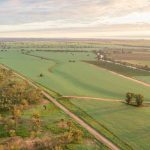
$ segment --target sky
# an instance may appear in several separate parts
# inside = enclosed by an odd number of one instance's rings
[[[47,38],[135,38],[150,39],[150,0],[0,0],[0,37],[12,37]]]

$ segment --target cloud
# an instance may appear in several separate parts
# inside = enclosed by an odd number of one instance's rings
[[[67,19],[68,20],[76,20],[82,22],[94,21],[98,18],[103,17],[118,17],[127,15],[130,13],[139,12],[137,13],[144,12],[150,12],[150,1],[148,0],[120,0],[118,3],[118,0],[75,0],[77,1],[71,0],[35,0],[7,0],[4,2],[0,2],[1,9],[0,10],[0,17],[1,19],[0,24],[13,24],[26,23],[53,20]]]
[[[121,1],[115,0],[58,0],[2,0],[0,3],[1,8],[0,11],[0,33],[9,32],[34,31],[43,30],[51,30],[55,29],[55,31],[61,29],[73,28],[77,30],[88,28],[91,30],[92,28],[96,28],[98,32],[98,27],[102,28],[108,25],[111,29],[115,23],[115,25],[130,24],[130,25],[143,24],[142,27],[146,23],[145,28],[147,28],[147,24],[150,24],[150,0],[119,0]]]

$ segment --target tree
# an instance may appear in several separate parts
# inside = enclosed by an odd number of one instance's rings
[[[21,111],[19,107],[15,106],[11,108],[13,109],[12,110],[11,109],[13,118],[16,122],[16,125],[18,120],[21,116]]]
[[[32,136],[37,136],[37,134],[38,134],[41,127],[41,122],[39,113],[35,112],[34,114],[33,112],[32,119],[32,133],[31,131]]]
[[[6,119],[4,123],[4,128],[9,135],[10,136],[15,135],[16,131],[15,133],[16,124],[15,120],[11,118],[7,119]]]
[[[132,93],[128,92],[127,94],[126,92],[126,99],[125,99],[128,104],[130,104],[134,97],[134,93]]]
[[[144,96],[140,94],[139,94],[135,95],[135,97],[136,103],[138,107],[142,105],[144,100]]]
[[[41,72],[40,77],[43,77],[43,74]]]
[[[135,105],[136,104],[136,106],[138,106],[138,107],[142,105],[144,100],[144,96],[140,94],[134,94],[134,93],[130,93],[130,92],[126,93],[126,99],[125,99],[128,104],[132,104],[132,105]],[[133,100],[134,100],[134,101]],[[133,101],[133,102],[132,101]],[[132,102],[132,103],[131,103]]]
[[[16,136],[16,131],[14,130],[10,130],[9,133],[10,137],[12,137]]]

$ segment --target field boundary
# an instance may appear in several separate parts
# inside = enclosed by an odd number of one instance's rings
[[[123,100],[117,99],[101,98],[94,97],[84,96],[61,96],[64,98],[77,99],[91,99],[100,101],[113,102],[125,102]]]
[[[92,66],[94,66],[98,68],[101,68],[108,71],[109,72],[113,74],[121,77],[132,81],[138,83],[147,87],[150,87],[150,84],[144,82],[130,77],[124,75],[116,72],[114,71],[108,70],[110,69],[103,68],[91,63],[84,61],[82,61],[82,62],[90,64]],[[45,57],[39,56],[32,54],[28,54],[24,53],[24,55],[26,55],[38,58],[48,60],[53,61],[53,59],[50,59]]]
[[[84,128],[97,139],[97,140],[105,145],[112,150],[120,150],[120,148],[113,143],[104,136],[97,131],[93,128],[87,123],[83,120],[68,109],[60,103],[54,98],[52,97],[42,88],[41,91],[42,89],[42,94],[49,100],[59,108],[62,110],[72,118],[79,124]],[[28,82],[29,84],[35,88],[39,88],[39,87],[35,82],[30,79],[28,79],[23,75],[22,75],[14,70],[11,69],[12,70],[15,75]],[[4,68],[8,70],[10,69],[9,67],[5,65],[1,64],[0,63],[0,67]]]
[[[146,83],[136,79],[126,76],[116,72],[112,71],[108,69],[97,66],[97,65],[86,62],[84,63],[87,63],[92,66],[96,67],[100,69],[100,68],[105,70],[111,73],[112,74],[117,75],[115,76],[120,76],[121,77],[132,81],[140,84],[147,87],[150,87],[150,84]]]

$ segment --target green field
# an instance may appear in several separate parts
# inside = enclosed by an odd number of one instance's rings
[[[115,64],[111,62],[102,61],[96,62],[98,61],[86,61],[86,62],[97,66],[102,68],[107,69],[111,71],[113,71],[126,76],[140,80],[146,83],[150,83],[150,72],[142,70],[135,69],[127,67],[123,65]]]
[[[150,101],[150,88],[140,84],[116,75],[107,70],[110,70],[145,81],[149,83],[149,74],[141,71],[134,71],[122,68],[111,66],[110,68],[106,68],[106,66],[97,66],[86,62],[95,61],[95,54],[89,51],[81,52],[77,51],[73,52],[74,44],[67,49],[72,51],[65,51],[65,48],[61,48],[62,52],[46,51],[36,50],[36,46],[31,45],[33,50],[31,52],[30,45],[23,47],[26,51],[14,50],[17,46],[14,44],[12,49],[5,51],[0,51],[0,63],[4,64],[31,79],[47,89],[55,91],[61,95],[54,95],[57,100],[81,118],[88,123],[98,131],[124,150],[131,150],[132,148],[137,150],[144,149],[149,149],[150,145],[148,145],[149,137],[149,132],[148,132],[150,123],[148,118],[150,114],[149,107],[145,107],[137,108],[132,106],[128,106],[124,103],[112,102],[99,102],[95,100],[81,100],[73,99],[75,100],[61,99],[60,96],[62,95],[69,96],[69,95],[80,96],[88,96],[105,98],[120,99],[124,99],[127,92],[131,92],[138,93],[144,95],[146,101]],[[50,116],[52,122],[51,126],[55,125],[55,118],[57,119],[58,112],[54,116]],[[49,114],[41,111],[44,120],[48,120]],[[83,145],[74,145],[76,150],[82,147],[85,149],[86,147],[83,143]],[[28,117],[30,111],[24,112],[24,117]],[[35,108],[31,109],[31,111],[40,109],[40,106]],[[51,45],[56,51],[58,46]],[[89,145],[89,149],[94,149],[93,145]],[[54,132],[58,130],[54,128]],[[43,48],[48,50],[48,47]],[[42,77],[39,75],[42,74]]]
[[[68,62],[71,58],[64,53],[59,54],[58,52],[54,55],[50,53],[43,52],[43,55],[40,54],[40,56],[46,56],[51,60],[47,60],[32,56],[25,55],[18,52],[12,51],[14,52],[1,52],[1,57],[0,62],[6,64],[6,65],[30,78],[44,86],[57,92],[63,95],[78,95],[87,96],[100,97],[118,99],[124,99],[125,93],[129,91],[131,92],[140,93],[144,95],[146,100],[149,100],[150,96],[149,88],[134,82],[115,75],[101,68],[95,67],[89,64],[79,61],[83,56],[87,59],[86,57],[90,57],[85,53],[80,54],[77,58],[74,63]],[[42,73],[44,77],[39,77],[40,73]],[[61,59],[59,58],[61,54]],[[72,54],[67,54],[70,55]]]
[[[122,61],[130,63],[133,64],[137,65],[135,64],[143,66],[148,65],[146,66],[150,67],[150,61],[146,60],[145,61],[143,60],[124,60]],[[137,79],[148,83],[150,83],[150,75],[148,76],[141,76],[143,75],[139,76],[138,75],[134,77]]]
[[[108,148],[99,142],[83,128],[65,113],[57,107],[42,95],[38,93],[40,89],[36,89],[26,82],[14,74],[9,70],[0,67],[0,72],[1,78],[0,85],[1,89],[0,94],[0,150],[7,149],[28,149],[29,146],[26,144],[31,141],[36,149],[42,149],[35,145],[39,138],[41,140],[45,143],[45,138],[54,144],[50,145],[54,147],[60,145],[63,149],[70,150],[76,149],[87,150],[97,150],[101,149],[104,150],[108,150]],[[80,136],[80,139],[74,139],[74,134]],[[3,100],[9,95],[9,102]],[[37,122],[35,117],[33,118],[33,115],[39,116]],[[30,95],[29,92],[34,92],[37,94]],[[11,83],[16,86],[11,87]],[[19,92],[21,96],[17,97]],[[19,87],[22,86],[23,90]],[[58,143],[54,142],[58,140]],[[23,101],[25,102],[23,106]],[[11,134],[13,130],[13,135]],[[19,138],[19,143],[17,142]],[[9,93],[13,92],[13,94]],[[77,133],[81,133],[80,135]]]
[[[114,134],[125,142],[129,144],[133,149],[138,150],[147,150],[150,148],[150,144],[149,142],[150,138],[150,134],[149,130],[150,126],[150,121],[149,117],[150,115],[150,111],[149,107],[138,108],[126,105],[123,103],[117,102],[102,102],[94,100],[83,100],[75,99],[70,101],[72,102],[72,103],[84,111],[93,118],[108,129],[114,133]],[[91,121],[89,119],[85,119],[92,125],[93,125]]]

